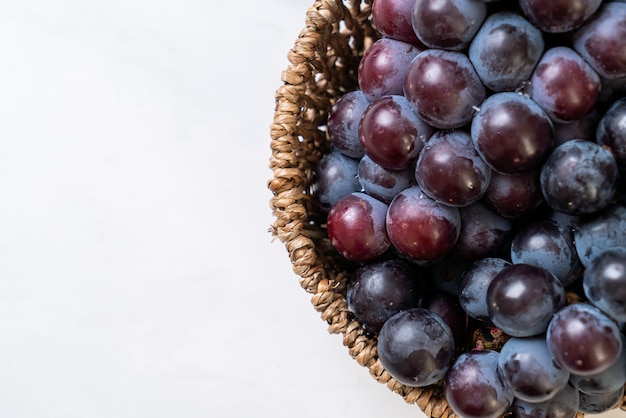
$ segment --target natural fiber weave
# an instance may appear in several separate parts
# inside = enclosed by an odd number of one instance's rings
[[[307,10],[305,25],[288,54],[290,64],[281,77],[283,84],[276,90],[276,104],[273,123],[271,127],[271,149],[270,166],[274,175],[267,185],[273,194],[270,204],[275,220],[270,232],[285,244],[295,273],[299,276],[301,286],[312,295],[312,304],[328,324],[330,333],[343,335],[343,342],[352,357],[361,365],[367,368],[375,379],[403,397],[407,403],[416,404],[428,416],[434,418],[457,417],[446,402],[440,384],[424,388],[412,388],[401,384],[391,377],[378,360],[375,337],[369,336],[348,310],[346,299],[346,283],[355,266],[347,262],[332,248],[325,231],[326,213],[321,210],[310,193],[313,166],[331,149],[325,131],[327,115],[335,101],[344,94],[357,88],[357,68],[364,51],[379,37],[371,22],[371,0],[318,0]]]

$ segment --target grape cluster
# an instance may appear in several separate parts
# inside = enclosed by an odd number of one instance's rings
[[[509,412],[516,417],[574,417],[577,412],[600,413],[621,404],[626,380],[626,337],[626,183],[621,181],[626,172],[626,1],[571,0],[374,0],[371,19],[382,36],[365,51],[358,69],[358,88],[339,97],[328,115],[327,132],[332,148],[316,166],[311,190],[327,215],[327,232],[334,249],[356,269],[347,286],[347,303],[353,315],[377,342],[380,362],[395,379],[408,386],[422,387],[439,384],[452,410],[461,417],[494,418]]]

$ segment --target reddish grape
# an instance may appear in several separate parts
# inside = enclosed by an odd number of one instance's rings
[[[626,172],[626,98],[621,98],[613,103],[601,119],[597,126],[596,135],[597,142],[610,150],[615,158],[621,172]]]
[[[471,134],[473,143],[481,157],[494,169],[500,172],[510,174],[529,171],[539,168],[551,151],[553,138],[553,127],[549,117],[534,101],[523,95],[511,92],[502,92],[490,96],[481,106],[480,110],[473,120],[471,127]]]
[[[478,351],[474,350],[460,355],[448,372],[445,379],[445,396],[452,410],[458,415],[465,418],[499,418],[505,413],[514,400],[513,393],[504,381],[498,371],[498,352],[490,350],[484,350]]]
[[[407,98],[416,110],[418,115],[427,123],[437,128],[446,129],[459,128],[469,123],[474,115],[476,107],[482,103],[486,96],[486,91],[467,56],[459,52],[432,49],[419,53],[410,65],[406,77],[404,91]]]
[[[441,205],[425,195],[418,186],[413,186],[404,190],[396,196],[389,206],[387,214],[387,230],[390,241],[404,255],[417,260],[435,260],[447,254],[457,242],[460,233],[461,223],[459,212],[457,208]]]
[[[344,197],[335,204],[328,214],[327,229],[332,244],[346,259],[359,262],[366,262],[377,258],[387,251],[390,245],[385,226],[385,217],[388,208],[386,204],[362,192],[355,192]]]
[[[360,88],[370,102],[386,95],[401,95],[403,92],[403,86],[405,78],[409,65],[415,56],[420,52],[419,48],[412,44],[388,38],[383,38],[376,41],[365,51],[358,68],[358,79]]]
[[[491,170],[474,148],[470,135],[460,130],[436,132],[426,144],[419,156],[416,166],[415,174],[417,182],[422,189],[428,196],[437,201],[450,206],[467,206],[478,201],[485,192],[489,184],[491,176]]]
[[[600,77],[574,50],[563,46],[559,46],[550,49],[545,53],[539,62],[531,78],[531,96],[544,110],[554,122],[567,122],[580,119],[591,113],[597,101],[601,87]]]
[[[626,3],[620,2],[605,2],[596,14],[582,27],[576,31],[573,44],[574,48],[598,73],[601,77],[612,80],[626,77],[626,32]]]
[[[520,0],[519,3],[525,15],[538,27],[545,32],[558,33],[567,32],[575,29],[581,26],[598,8],[601,4],[603,0]]]
[[[415,184],[413,166],[404,170],[390,170],[383,167],[376,163],[366,155],[360,161],[358,167],[358,175],[359,181],[364,191],[368,194],[388,204],[400,191]]]
[[[583,376],[600,373],[611,367],[619,357],[623,346],[621,334],[616,324],[598,309],[586,303],[576,303],[567,306],[558,311],[550,322],[546,336],[549,349],[556,363],[571,373]]]
[[[359,137],[367,155],[375,162],[385,168],[392,170],[401,170],[410,166],[417,158],[425,143],[432,134],[432,128],[425,123],[417,116],[404,96],[389,95],[379,98],[370,104],[363,114],[359,127]]]
[[[376,0],[372,6],[372,17],[374,24],[380,33],[386,37],[410,43],[418,44],[419,42],[412,25],[411,18],[412,10],[415,0]]]
[[[485,4],[471,0],[440,0],[436,1],[426,0],[415,0],[412,12],[412,25],[417,36],[427,47],[459,51],[467,47],[481,26],[486,17],[487,9]]]
[[[508,175],[493,171],[490,183],[484,195],[484,201],[499,214],[506,218],[514,219],[523,217],[536,211],[546,204],[541,189],[539,171],[530,172]]]

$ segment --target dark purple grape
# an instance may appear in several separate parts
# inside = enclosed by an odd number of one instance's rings
[[[463,207],[459,209],[461,217],[461,230],[459,238],[455,247],[453,248],[452,253],[468,260],[472,261],[487,257],[497,256],[501,251],[508,239],[511,233],[512,225],[511,221],[499,215],[480,202],[476,202],[468,206]]]
[[[620,355],[614,364],[609,368],[603,372],[593,375],[586,376],[570,375],[570,383],[579,391],[587,394],[596,395],[606,394],[617,390],[626,383],[626,350],[622,349]]]
[[[404,96],[389,95],[378,99],[372,102],[364,112],[359,125],[359,131],[360,141],[364,148],[367,155],[375,162],[385,168],[393,170],[401,170],[410,166],[417,158],[425,143],[432,134],[433,129],[425,123],[417,116]]]
[[[372,44],[365,52],[358,68],[358,80],[360,88],[369,101],[373,101],[381,97],[388,95],[399,95],[403,94],[403,86],[405,78],[409,65],[415,56],[420,52],[419,48],[412,44],[388,38],[381,38]]]
[[[414,173],[414,168],[412,167],[402,170],[390,170],[383,167],[373,161],[369,156],[365,155],[360,161],[358,167],[358,179],[364,191],[368,194],[384,202],[388,203],[401,191],[410,186],[415,184]]]
[[[372,5],[372,16],[373,22],[379,32],[386,37],[406,42],[415,44],[419,42],[412,25],[411,17],[414,0],[376,0]]]
[[[487,98],[472,121],[471,128],[471,136],[475,147],[480,155],[491,168],[502,173],[512,174],[522,172],[532,171],[540,167],[551,151],[554,133],[552,123],[547,114],[531,99],[521,94],[510,92],[501,92]]]
[[[580,219],[574,231],[575,244],[577,252],[583,266],[588,267],[592,259],[605,250],[615,247],[626,247],[626,207],[615,203],[604,210],[592,215],[583,217]]]
[[[361,191],[361,186],[358,179],[358,160],[351,158],[336,150],[334,150],[324,156],[316,165],[314,169],[314,174],[311,189],[312,194],[317,198],[321,208],[327,211],[341,198],[353,192]]]
[[[566,385],[565,387],[551,398],[543,402],[531,403],[518,399],[515,400],[511,409],[514,418],[575,418],[577,414],[579,402],[579,394],[577,390],[570,385]]]
[[[434,313],[443,319],[450,328],[452,332],[456,346],[460,346],[464,344],[467,335],[468,323],[467,315],[460,305],[458,299],[452,295],[446,292],[438,292],[429,296],[426,300],[423,307]]]
[[[327,226],[328,235],[332,244],[338,252],[342,254],[346,259],[359,262],[365,262],[373,260],[385,253],[391,245],[386,232],[385,218],[388,206],[384,203],[362,192],[355,192],[342,198],[333,206],[328,215]]]
[[[614,102],[600,120],[597,126],[596,133],[596,139],[599,144],[609,149],[616,160],[618,167],[621,172],[626,172],[626,97]]]
[[[601,4],[603,0],[520,0],[519,3],[523,12],[537,27],[543,31],[553,33],[559,33],[571,31],[581,26],[598,8]]]
[[[427,195],[433,199],[446,205],[460,207],[469,205],[478,201],[486,191],[491,177],[491,170],[480,157],[473,146],[470,135],[460,130],[436,132],[425,145],[417,161],[415,175],[418,184]]]
[[[485,202],[497,213],[506,218],[513,219],[520,218],[535,212],[545,204],[540,184],[540,172],[538,171],[508,175],[492,171],[490,183],[483,197]]]
[[[603,251],[592,258],[584,273],[583,282],[584,292],[588,299],[592,303],[610,317],[619,322],[626,322],[626,247],[615,247]]]
[[[579,407],[579,411],[585,414],[600,414],[611,410],[621,404],[624,393],[624,386],[623,386],[610,393],[593,395],[580,392]]]
[[[521,263],[534,265],[544,268],[556,276],[561,282],[564,287],[570,286],[582,271],[582,266],[575,248],[573,229],[568,225],[563,225],[552,219],[545,219],[524,224],[519,228],[511,243],[511,261],[516,264]]]
[[[441,0],[437,1],[425,0],[415,0],[412,12],[412,23],[414,31],[422,43],[431,48],[459,51],[467,47],[485,20],[487,13],[487,8],[485,4],[471,0]]]
[[[460,355],[449,370],[445,379],[445,397],[452,410],[458,415],[465,418],[500,418],[512,403],[514,398],[512,391],[503,380],[498,371],[498,360],[499,356],[496,351],[488,350],[477,351],[473,350]]]
[[[457,296],[459,292],[459,285],[463,277],[464,271],[473,263],[452,253],[449,253],[442,258],[429,265],[431,281],[435,288]]]
[[[573,139],[581,139],[593,141],[595,140],[596,127],[600,116],[597,110],[593,111],[588,115],[578,120],[566,123],[554,123],[554,147]]]
[[[356,90],[346,93],[338,99],[331,109],[329,113],[327,124],[327,131],[329,139],[335,149],[352,158],[360,159],[364,154],[364,150],[359,138],[358,128],[361,117],[370,102],[360,90]]]
[[[598,99],[601,87],[600,76],[573,50],[564,46],[557,46],[546,51],[540,60],[531,78],[531,96],[544,110],[554,122],[568,122],[580,119],[591,113]]]
[[[447,254],[455,245],[459,237],[461,225],[460,215],[458,209],[440,204],[425,195],[418,186],[413,186],[400,192],[390,204],[387,214],[387,230],[389,238],[396,249],[405,256],[418,260],[435,260]]]
[[[378,332],[387,319],[399,312],[421,306],[423,292],[416,269],[407,263],[394,259],[365,264],[357,269],[348,283],[347,290],[347,302],[350,310],[365,329],[371,332]]]
[[[444,129],[449,129],[462,127],[470,122],[475,112],[475,108],[483,102],[486,96],[486,91],[467,56],[459,52],[432,49],[421,52],[410,65],[406,77],[404,89],[405,96],[411,102],[417,113],[425,122],[437,128]]]
[[[582,140],[570,140],[555,148],[542,168],[541,173],[541,185],[545,200],[554,210],[573,215],[578,215],[591,213],[601,210],[609,204],[615,193],[618,173],[617,164],[612,154],[601,146],[594,142]]]
[[[626,3],[620,2],[604,2],[596,14],[582,27],[576,31],[573,43],[574,48],[597,72],[603,78],[613,80],[626,77],[626,44],[624,40],[626,36]]]
[[[502,91],[511,91],[522,87],[530,78],[535,67],[544,51],[544,42],[541,32],[520,15],[512,12],[504,11],[489,15],[471,43],[469,49],[469,58],[483,83],[490,89],[497,92]]]
[[[525,337],[537,335],[545,332],[555,312],[562,307],[565,301],[565,293],[561,282],[552,274],[543,268],[526,264],[513,264],[502,269],[492,280],[487,291],[487,301],[489,318],[496,326],[509,335],[519,337]]]
[[[482,321],[489,321],[489,317],[487,301],[487,290],[493,279],[504,267],[511,265],[509,261],[500,258],[492,257],[475,261],[464,273],[459,288],[459,302],[468,315],[475,319]]]
[[[553,358],[558,365],[573,374],[585,376],[601,373],[613,365],[621,354],[622,346],[622,339],[619,329],[616,324],[598,309],[586,303],[574,303],[566,306],[557,312],[549,324],[546,337],[548,346]]]
[[[453,360],[455,347],[452,332],[443,319],[437,315],[423,308],[414,308],[399,313],[387,320],[381,329],[378,338],[377,345],[378,355],[381,363],[391,376],[401,383],[413,387],[421,387],[430,385],[442,379],[448,370]]]
[[[513,337],[506,341],[500,352],[499,361],[499,370],[504,379],[512,390],[516,398],[531,402],[544,402],[553,397],[567,385],[570,373],[554,364],[546,343],[545,335],[535,336],[537,337],[521,338]]]

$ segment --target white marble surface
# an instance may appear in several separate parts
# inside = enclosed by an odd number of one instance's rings
[[[266,233],[272,221],[268,203],[269,126],[273,113],[274,99],[288,51],[301,28],[309,0],[286,0],[225,2],[192,0],[3,0],[0,16],[0,403],[0,417],[20,418],[323,417],[419,417],[424,415],[369,377],[368,372],[350,359],[338,336],[331,336],[297,283],[283,247]]]

